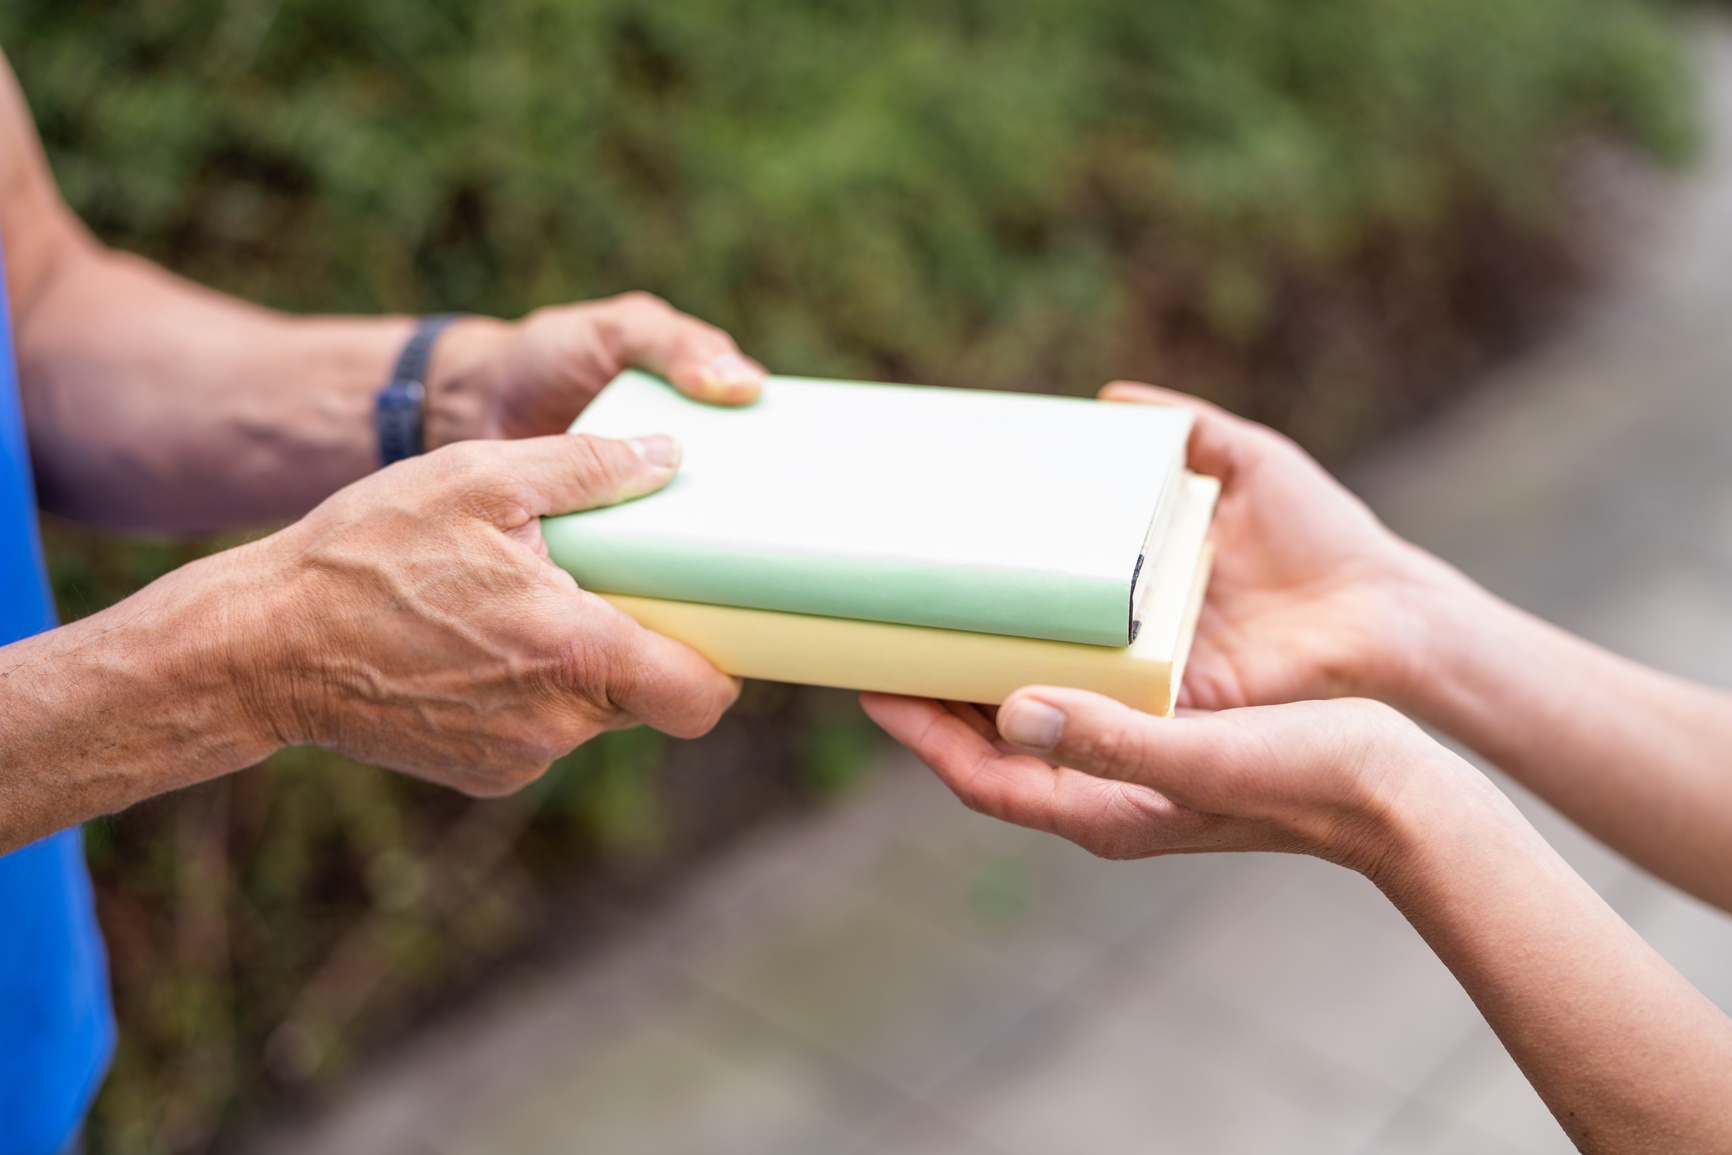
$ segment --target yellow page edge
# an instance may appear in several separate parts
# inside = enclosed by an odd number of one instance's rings
[[[691,645],[721,670],[742,677],[996,705],[1024,684],[1052,684],[1092,690],[1151,713],[1171,715],[1200,613],[1214,557],[1206,536],[1220,487],[1214,478],[1188,475],[1184,505],[1171,530],[1136,643],[1128,647],[1109,647],[609,594],[599,595],[648,628]]]

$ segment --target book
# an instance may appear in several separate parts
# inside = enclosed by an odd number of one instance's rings
[[[1138,635],[1152,585],[1151,560],[1160,555],[1183,497],[1185,448],[1193,418],[1183,409],[1020,394],[771,377],[758,402],[735,410],[697,404],[650,374],[630,370],[609,384],[572,427],[572,431],[622,439],[661,432],[677,439],[685,452],[681,472],[664,490],[624,504],[544,520],[549,554],[588,590],[616,595],[1122,648]]]
[[[1150,713],[1172,714],[1207,585],[1212,553],[1206,536],[1220,487],[1215,478],[1187,475],[1164,548],[1148,568],[1149,583],[1141,629],[1132,645],[1114,647],[770,611],[604,593],[600,595],[648,628],[687,643],[725,672],[744,677],[989,704],[1000,703],[1019,686],[1053,684],[1096,691]]]

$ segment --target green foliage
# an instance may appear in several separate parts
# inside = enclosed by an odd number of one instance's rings
[[[259,299],[298,309],[474,309],[513,315],[545,303],[645,287],[738,333],[751,351],[786,371],[914,377],[957,384],[1085,389],[1137,362],[1135,330],[1150,274],[1190,301],[1203,337],[1244,347],[1280,325],[1282,270],[1350,270],[1371,240],[1391,230],[1421,245],[1447,243],[1466,202],[1538,222],[1555,206],[1558,149],[1585,131],[1611,131],[1668,160],[1689,148],[1687,77],[1673,36],[1648,9],[1628,0],[887,0],[875,2],[568,0],[160,0],[21,0],[0,18],[69,200],[107,237]]]
[[[554,797],[549,799],[581,827],[594,831],[604,845],[615,849],[654,852],[666,837],[666,821],[654,778],[662,762],[666,741],[662,735],[643,726],[630,730],[606,734],[561,761],[553,770]]]
[[[0,30],[69,201],[104,239],[256,300],[298,310],[474,310],[512,316],[542,304],[645,287],[735,332],[749,350],[780,370],[1012,388],[1087,390],[1109,376],[1139,376],[1210,393],[1337,452],[1401,416],[1511,333],[1568,244],[1558,227],[1570,152],[1587,137],[1616,138],[1665,163],[1685,158],[1693,141],[1691,75],[1663,14],[1635,0],[336,0],[14,0],[0,8]],[[592,742],[519,797],[479,804],[312,750],[288,750],[260,770],[146,805],[90,831],[123,1024],[123,1046],[91,1131],[98,1152],[196,1151],[270,1095],[296,1094],[340,1076],[359,1052],[534,938],[575,877],[635,891],[771,808],[845,793],[871,758],[872,730],[846,698],[754,683],[714,736],[696,744],[630,731]],[[63,614],[87,614],[216,544],[120,540],[53,525],[48,542]],[[1031,902],[1023,863],[984,870],[967,899],[981,925],[1010,925]]]

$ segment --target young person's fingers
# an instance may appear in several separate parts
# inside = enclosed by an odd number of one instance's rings
[[[1201,414],[1226,414],[1225,410],[1199,397],[1163,387],[1137,382],[1118,380],[1109,383],[1101,388],[1097,395],[1101,400],[1124,403],[1164,405],[1187,408]]]
[[[960,716],[947,704],[930,699],[869,692],[860,696],[862,707],[869,717],[895,739],[914,752],[967,802],[974,789],[973,778],[984,762],[996,754],[990,737],[978,725]]]
[[[1435,755],[1436,744],[1403,715],[1382,703],[1361,699],[1340,699],[1228,710],[1213,714],[1176,718],[1153,717],[1092,692],[1045,686],[1020,688],[999,710],[999,732],[1015,747],[1091,774],[1143,785],[1195,810],[1281,826],[1311,838],[1379,808],[1378,799],[1400,790],[1408,767]]]
[[[981,707],[971,703],[945,701],[940,703],[947,711],[967,724],[989,742],[996,742],[999,736],[993,721],[986,716]]]
[[[1036,829],[1059,832],[1067,808],[1077,804],[1074,787],[1070,797],[1061,801],[1053,786],[1057,768],[1032,756],[1003,748],[972,706],[885,694],[868,693],[861,696],[862,707],[873,720],[925,762],[967,806],[991,817]],[[1071,816],[1074,826],[1082,816]]]
[[[1169,389],[1134,382],[1116,381],[1105,386],[1097,395],[1103,400],[1122,403],[1165,405],[1185,408],[1194,414],[1195,422],[1187,448],[1189,466],[1197,472],[1220,479],[1225,487],[1231,484],[1235,475],[1251,455],[1264,448],[1259,439],[1278,435],[1202,399]]]
[[[861,702],[870,716],[923,760],[969,808],[1006,822],[1059,835],[1104,858],[1127,859],[1166,853],[1261,847],[1271,840],[1261,831],[1244,832],[1232,820],[1199,813],[1139,784],[1104,778],[1010,751],[979,733],[970,722],[942,704],[928,700],[866,693]]]
[[[1141,784],[1190,805],[1213,809],[1223,788],[1231,789],[1237,745],[1233,735],[1210,718],[1159,718],[1133,709],[1103,695],[1064,688],[1043,686],[1020,689],[1000,707],[996,725],[1002,737],[1014,747],[1096,776]]]
[[[941,703],[933,700],[867,692],[860,697],[865,712],[894,738],[918,755],[969,808],[999,819],[1042,829],[1050,828],[1034,798],[1043,779],[1049,779],[1053,768],[1025,755],[1006,755],[997,750],[989,737]]]

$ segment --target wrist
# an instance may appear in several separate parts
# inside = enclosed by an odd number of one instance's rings
[[[1364,875],[1405,911],[1414,903],[1441,900],[1439,891],[1461,881],[1463,856],[1475,847],[1522,843],[1535,833],[1507,796],[1478,769],[1448,749],[1426,738],[1403,759],[1392,759],[1374,804],[1365,810],[1364,838],[1336,861]]]
[[[207,763],[189,767],[191,782],[255,764],[286,745],[251,691],[267,663],[270,636],[276,627],[269,612],[266,575],[252,566],[255,545],[246,545],[190,563],[159,580],[144,592],[156,594],[160,607],[150,621],[151,636],[140,640],[139,647],[156,653],[152,675],[192,707],[191,730],[211,756]]]
[[[459,441],[498,436],[493,401],[498,392],[503,350],[516,333],[516,323],[472,315],[450,323],[434,348],[425,381],[424,448],[428,451]]]
[[[1479,751],[1495,756],[1485,743],[1487,724],[1512,716],[1522,680],[1545,668],[1556,668],[1558,655],[1547,639],[1554,631],[1522,611],[1506,603],[1445,564],[1432,558],[1431,574],[1411,591],[1407,607],[1412,628],[1400,660],[1390,664],[1384,686],[1387,702]]]
[[[1349,693],[1382,701],[1428,721],[1436,717],[1435,701],[1461,661],[1473,651],[1471,639],[1481,630],[1491,608],[1502,604],[1452,567],[1408,542],[1395,542],[1402,556],[1382,583],[1379,610],[1366,616],[1369,636],[1340,680]]]
[[[302,745],[332,745],[336,738],[328,706],[333,684],[350,672],[326,631],[353,621],[354,615],[322,566],[301,563],[308,544],[299,533],[305,522],[218,556],[227,563],[231,602],[227,606],[225,656],[233,672],[237,714],[247,729],[274,748]]]
[[[1505,934],[1495,926],[1512,907],[1526,911],[1514,920],[1524,933],[1535,931],[1567,904],[1563,893],[1587,889],[1502,790],[1458,758],[1464,773],[1450,782],[1441,777],[1425,784],[1402,806],[1378,860],[1362,872],[1421,935],[1466,986],[1475,968],[1471,957]]]
[[[252,593],[235,581],[220,555],[184,566],[107,610],[0,650],[0,747],[17,773],[6,775],[15,805],[0,816],[0,849],[10,848],[98,815],[115,812],[152,795],[187,786],[261,761],[279,747],[247,706],[243,690],[249,643],[233,612]]]

